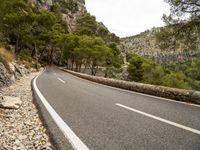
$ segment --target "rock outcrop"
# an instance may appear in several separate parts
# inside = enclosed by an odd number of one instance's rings
[[[26,75],[30,74],[30,71],[23,66],[25,65],[20,65],[14,62],[6,62],[4,63],[0,63],[0,88],[7,86],[9,86],[17,79],[19,79],[25,76]]]
[[[85,4],[85,0],[28,0],[28,2],[32,4],[38,8],[38,9],[51,10],[52,7],[56,5],[59,5],[61,9],[62,17],[62,18],[66,23],[69,32],[74,32],[76,29],[76,24],[77,18],[78,18],[82,16],[87,12],[86,9]]]
[[[166,51],[161,50],[156,42],[155,33],[160,28],[154,28],[150,30],[148,30],[146,31],[134,36],[123,38],[122,37],[122,42],[120,48],[121,50],[126,52],[129,53],[135,53],[141,56],[143,56],[154,60],[159,63],[172,62],[181,62],[179,63],[195,58],[200,57],[200,49],[195,51],[196,50],[186,50],[180,49],[168,50],[164,50]]]
[[[17,109],[21,106],[22,102],[19,97],[4,96],[3,96],[1,97],[0,98],[0,108],[15,109]]]
[[[7,86],[11,85],[12,82],[11,77],[8,71],[5,67],[3,63],[0,63],[0,87]]]
[[[62,16],[63,20],[67,23],[68,29],[69,32],[73,32],[76,31],[76,22],[78,18],[82,16],[87,12],[85,6],[85,0],[73,0],[74,3],[77,8],[75,11],[73,11],[68,9],[67,12],[68,13],[63,13]]]

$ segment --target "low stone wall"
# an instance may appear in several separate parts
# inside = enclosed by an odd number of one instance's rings
[[[72,71],[64,69],[61,69],[71,74],[79,77],[84,79],[110,86],[128,90],[146,94],[172,99],[179,101],[189,102],[191,103],[200,104],[200,91],[188,90],[179,89],[166,87],[162,86],[158,86],[140,83],[135,82],[131,82],[113,79],[111,79],[100,77],[93,76],[85,74],[79,73]]]

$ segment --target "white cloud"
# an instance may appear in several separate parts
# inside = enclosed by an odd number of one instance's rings
[[[86,0],[86,5],[87,9],[91,14],[96,16],[97,20],[102,22],[107,26],[110,31],[115,33],[119,36],[127,36],[136,34],[153,27],[162,26],[164,25],[163,21],[161,20],[163,13],[169,14],[169,6],[162,0]]]

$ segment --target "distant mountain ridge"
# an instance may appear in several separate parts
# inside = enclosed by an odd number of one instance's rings
[[[187,60],[189,60],[196,57],[200,57],[200,48],[198,51],[186,50],[179,49],[165,50],[160,49],[160,48],[157,42],[156,41],[155,33],[160,30],[159,26],[158,28],[152,28],[151,30],[147,30],[139,34],[133,36],[127,37],[120,39],[122,40],[121,49],[127,53],[135,53],[141,56],[145,56],[146,57],[154,60],[159,63],[170,62],[183,62]]]

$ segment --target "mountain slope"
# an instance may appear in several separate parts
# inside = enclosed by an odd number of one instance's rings
[[[137,35],[129,37],[124,38],[120,39],[122,40],[122,46],[121,46],[124,51],[128,53],[135,53],[146,57],[154,60],[157,62],[163,63],[164,62],[183,62],[187,60],[189,60],[193,58],[200,57],[200,49],[198,50],[185,49],[180,47],[176,49],[172,49],[164,50],[161,49],[156,41],[156,37],[155,36],[156,32],[160,30],[160,28],[152,28],[151,30],[147,30]]]
[[[28,2],[34,5],[39,9],[52,10],[58,10],[59,8],[59,12],[62,17],[62,18],[66,23],[69,32],[74,32],[76,29],[76,24],[77,18],[81,17],[82,16],[87,13],[85,5],[85,0],[45,0],[47,1],[41,0],[28,0]]]

